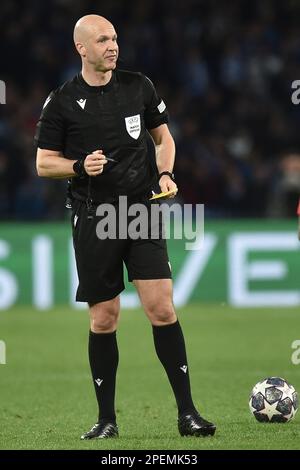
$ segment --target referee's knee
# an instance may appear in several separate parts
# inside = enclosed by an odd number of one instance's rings
[[[161,304],[158,301],[157,304],[152,305],[145,308],[146,313],[152,325],[159,326],[170,324],[176,322],[177,319],[173,304],[171,303],[165,304]]]
[[[94,333],[110,333],[116,331],[117,327],[117,320],[111,318],[105,317],[106,318],[96,319],[91,319],[90,326],[91,331]]]
[[[104,305],[100,303],[93,305],[90,309],[90,327],[92,332],[97,333],[107,333],[112,332],[116,330],[118,325],[119,311],[118,305],[116,303],[112,302],[113,303]]]

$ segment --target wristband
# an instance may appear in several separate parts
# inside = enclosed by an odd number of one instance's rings
[[[158,178],[158,182],[163,175],[167,175],[172,179],[170,180],[175,181],[175,178],[174,173],[168,171],[164,171],[160,173]]]
[[[84,165],[85,157],[74,162],[73,167],[73,169],[76,175],[80,177],[84,177],[88,175],[87,174],[85,170]]]

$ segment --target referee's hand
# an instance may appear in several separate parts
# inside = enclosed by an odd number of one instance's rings
[[[107,162],[105,155],[104,155],[102,150],[97,150],[87,155],[84,162],[84,166],[86,173],[90,176],[96,176],[102,173],[103,171],[104,166]]]
[[[161,190],[161,192],[165,192],[174,191],[174,194],[167,197],[170,198],[174,198],[178,190],[176,183],[167,175],[163,175],[160,179],[159,181],[159,185]]]

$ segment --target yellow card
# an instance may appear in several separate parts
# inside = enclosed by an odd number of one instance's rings
[[[157,194],[153,194],[153,196],[149,199],[152,200],[164,198],[167,198],[171,196],[176,194],[177,192],[177,190],[170,190],[172,191],[162,192]]]

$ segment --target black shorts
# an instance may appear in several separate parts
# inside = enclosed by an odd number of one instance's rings
[[[126,265],[129,281],[138,280],[163,279],[170,279],[172,276],[168,257],[166,241],[162,235],[162,221],[159,222],[159,238],[119,239],[99,239],[96,232],[96,228],[102,217],[96,215],[94,209],[92,217],[88,219],[87,203],[76,200],[73,201],[72,220],[73,241],[79,281],[76,297],[76,301],[84,301],[92,304],[112,299],[124,290],[123,263]],[[147,202],[150,209],[151,203]]]

